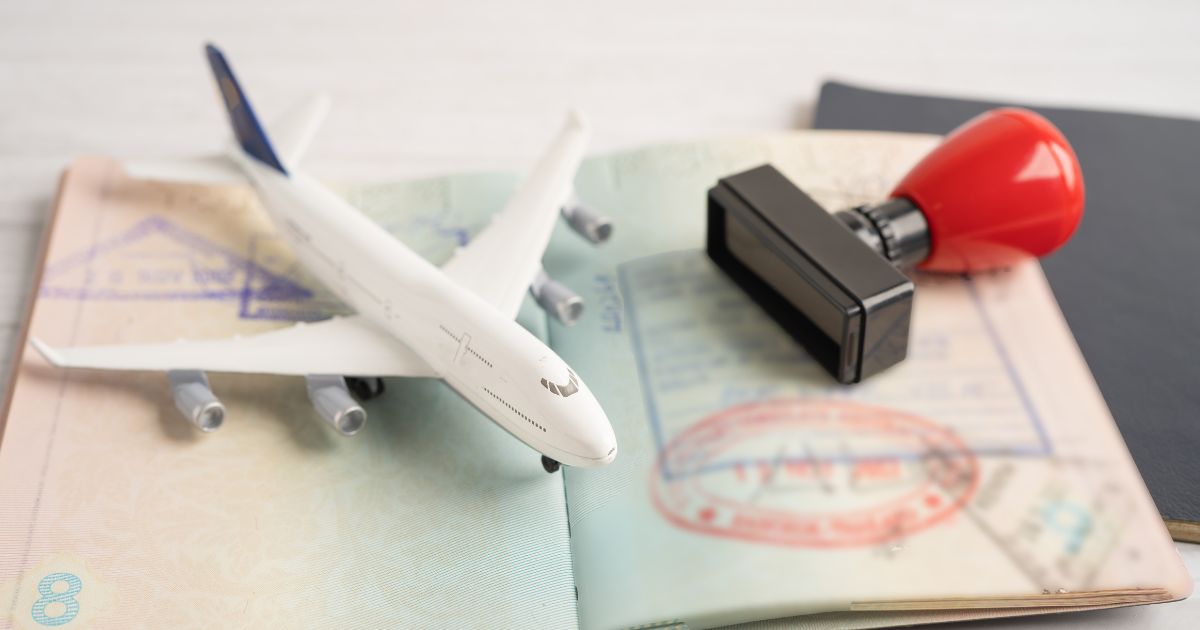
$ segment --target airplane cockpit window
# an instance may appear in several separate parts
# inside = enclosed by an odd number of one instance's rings
[[[540,382],[545,388],[553,394],[568,398],[579,390],[578,381],[577,377],[573,371],[567,368],[569,379],[567,383],[556,383],[543,377]]]

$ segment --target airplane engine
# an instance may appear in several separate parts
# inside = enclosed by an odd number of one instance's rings
[[[336,375],[308,375],[306,379],[306,386],[309,398],[314,408],[321,417],[343,435],[350,436],[358,432],[365,423],[367,415],[364,409],[351,397],[344,377]]]
[[[611,219],[602,215],[590,208],[581,204],[575,199],[562,207],[561,212],[570,227],[574,231],[594,244],[599,244],[608,240],[612,233],[613,228]]]
[[[565,325],[570,326],[577,322],[583,313],[584,303],[582,298],[568,287],[550,278],[544,270],[539,270],[538,274],[530,286],[530,292],[542,309]]]
[[[210,432],[219,428],[225,418],[225,408],[213,393],[204,372],[196,370],[169,370],[167,374],[176,407],[185,418],[204,432]]]

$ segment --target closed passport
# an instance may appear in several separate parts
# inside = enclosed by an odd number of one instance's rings
[[[1125,113],[1047,107],[881,92],[829,81],[822,86],[813,127],[821,129],[860,129],[944,134],[979,113],[998,106],[1019,105],[1038,111],[1062,130],[1078,156],[1085,181],[1086,201],[1084,218],[1072,240],[1042,262],[1046,276],[1162,516],[1176,539],[1200,541],[1200,269],[1200,160],[1200,121]]]

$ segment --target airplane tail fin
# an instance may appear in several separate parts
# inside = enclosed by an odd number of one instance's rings
[[[211,43],[205,47],[207,57],[226,107],[235,135],[242,149],[253,158],[285,175],[287,170],[277,156],[272,146],[222,52]]]

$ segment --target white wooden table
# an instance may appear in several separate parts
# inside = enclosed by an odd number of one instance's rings
[[[806,126],[821,79],[836,78],[880,87],[1200,117],[1200,3],[1190,2],[1050,2],[966,3],[952,0],[901,4],[615,0],[601,2],[443,3],[424,1],[303,0],[172,2],[153,0],[114,1],[8,0],[0,5],[0,354],[7,366],[32,275],[36,245],[60,170],[77,154],[96,153],[124,157],[177,156],[217,150],[227,130],[200,49],[205,40],[219,43],[230,55],[259,109],[268,115],[313,89],[330,92],[336,105],[306,164],[320,176],[344,179],[390,178],[477,168],[521,168],[529,161],[568,105],[583,107],[593,121],[596,151],[669,140]],[[1200,597],[1180,603],[1131,610],[984,624],[1005,627],[1093,625],[1200,628]],[[1194,575],[1200,574],[1200,546],[1180,545]]]

